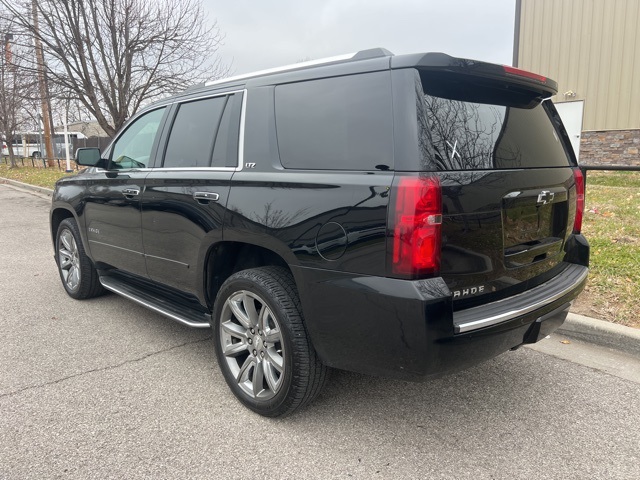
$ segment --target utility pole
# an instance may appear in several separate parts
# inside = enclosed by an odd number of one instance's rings
[[[42,113],[42,119],[44,134],[44,138],[47,161],[53,162],[54,155],[52,141],[52,126],[50,122],[51,117],[49,103],[49,98],[45,75],[45,66],[41,40],[39,36],[38,13],[37,0],[32,0],[32,8],[35,46],[37,66],[39,90],[41,99]]]

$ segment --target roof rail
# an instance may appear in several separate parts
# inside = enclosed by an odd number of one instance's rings
[[[192,91],[203,87],[207,85],[203,82],[197,84],[191,85],[187,87],[179,93],[183,93]]]
[[[206,86],[210,86],[252,78],[270,74],[306,68],[308,67],[332,63],[343,62],[351,60],[355,61],[388,56],[393,56],[393,53],[383,48],[374,48],[352,53],[292,64],[280,67],[272,68],[211,81],[205,83]]]
[[[395,56],[392,52],[384,48],[379,47],[365,50],[361,50],[354,55],[353,60],[361,60],[380,57]]]

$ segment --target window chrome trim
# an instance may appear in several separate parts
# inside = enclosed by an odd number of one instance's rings
[[[240,123],[239,131],[238,148],[238,162],[237,171],[242,171],[244,164],[244,151],[245,129],[246,112],[247,98],[248,94],[247,89],[243,89],[243,97],[242,101]]]
[[[147,169],[139,169],[142,171],[163,172],[184,171],[197,171],[210,172],[214,171],[227,172],[234,172],[243,170],[244,160],[244,148],[245,126],[246,113],[247,93],[247,89],[240,89],[221,93],[217,93],[210,95],[206,95],[195,98],[182,100],[173,102],[172,104],[179,104],[186,103],[193,101],[223,96],[228,96],[239,93],[243,94],[242,100],[240,122],[238,137],[238,165],[235,167],[159,167]]]
[[[149,170],[153,172],[157,172],[188,171],[204,171],[202,172],[211,171],[228,171],[233,172],[238,170],[237,167],[158,167]]]
[[[155,170],[156,169],[150,167],[138,168],[111,170],[95,167],[89,167],[94,169],[95,170],[91,173],[120,173],[143,172],[150,172]]]
[[[212,92],[204,94],[204,92],[201,96],[195,97],[176,99],[167,105],[182,104],[205,99],[223,96],[229,96],[238,93],[246,92],[246,89],[238,89],[222,92]]]
[[[190,98],[184,98],[178,99],[152,107],[147,107],[140,110],[133,116],[129,118],[124,126],[125,128],[118,131],[116,137],[114,137],[105,150],[105,152],[109,151],[129,127],[134,122],[143,115],[159,109],[166,109],[172,106],[199,100],[223,96],[228,96],[239,93],[243,93],[240,122],[239,134],[238,157],[238,165],[234,167],[153,167],[135,168],[118,170],[116,172],[134,172],[183,171],[228,171],[233,172],[242,170],[244,150],[244,130],[246,106],[247,89],[236,89],[223,92],[213,92]],[[95,173],[112,172],[116,170],[110,170],[94,167],[88,167],[93,168]]]

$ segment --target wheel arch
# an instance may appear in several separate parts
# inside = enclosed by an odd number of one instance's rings
[[[93,261],[89,246],[88,239],[84,228],[83,227],[83,222],[74,209],[70,206],[66,204],[58,204],[57,206],[55,202],[51,210],[50,215],[50,220],[51,236],[54,249],[55,249],[56,235],[60,224],[64,219],[73,218],[77,225],[83,246],[87,255]]]
[[[51,238],[55,248],[56,235],[60,224],[62,221],[68,218],[73,218],[79,226],[78,220],[73,211],[67,208],[61,206],[53,208],[50,214],[50,220]]]
[[[62,206],[58,208],[52,208],[50,215],[50,226],[53,240],[54,256],[64,288],[69,296],[78,300],[96,297],[102,295],[105,291],[100,282],[99,277],[92,259],[85,248],[86,240],[83,236],[82,229],[76,216],[72,210]],[[69,249],[65,254],[66,258],[64,264],[61,260],[58,239],[58,234],[61,226],[67,219],[74,222],[67,222],[64,227],[73,236],[74,240]],[[72,285],[67,279],[75,278],[76,282]],[[78,273],[72,276],[72,269]],[[67,271],[67,277],[63,273]]]
[[[207,303],[212,309],[217,294],[225,280],[235,273],[242,270],[268,266],[280,266],[289,271],[293,277],[293,273],[287,261],[278,253],[270,249],[250,243],[233,241],[223,241],[217,243],[210,248],[205,261],[204,280],[204,292]]]

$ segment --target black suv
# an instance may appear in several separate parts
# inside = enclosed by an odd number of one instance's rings
[[[52,200],[51,229],[62,284],[72,298],[88,298],[110,290],[191,327],[212,328],[218,362],[231,390],[245,406],[267,417],[287,414],[313,400],[325,383],[328,367],[418,381],[463,368],[547,336],[565,320],[570,304],[586,284],[590,246],[580,233],[584,201],[584,181],[561,121],[549,97],[556,93],[557,83],[542,76],[513,68],[431,53],[394,56],[381,48],[338,57],[212,82],[151,105],[133,117],[105,151],[78,149],[77,163],[91,167],[58,182]]]

